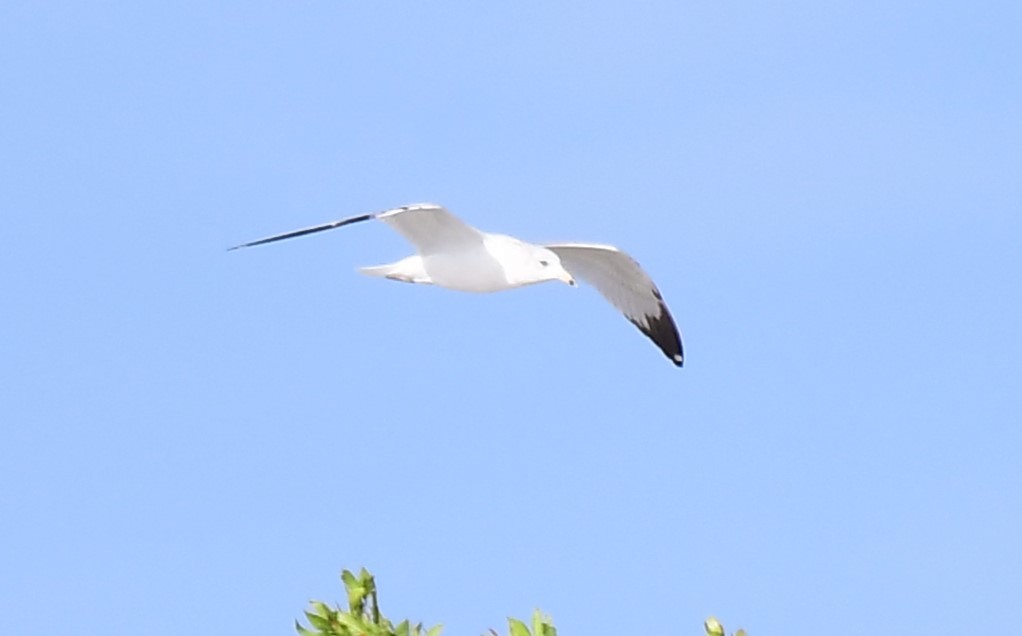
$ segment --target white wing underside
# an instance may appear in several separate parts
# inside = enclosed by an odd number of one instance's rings
[[[650,338],[679,366],[683,360],[682,343],[673,319],[653,281],[635,260],[625,253],[610,245],[574,243],[545,245],[549,249],[556,253],[565,269],[574,276],[592,285],[631,322]]]
[[[412,244],[421,255],[426,256],[434,253],[456,251],[460,249],[475,248],[482,246],[484,237],[483,233],[465,223],[441,206],[433,204],[416,204],[378,213],[375,218],[386,223]]]

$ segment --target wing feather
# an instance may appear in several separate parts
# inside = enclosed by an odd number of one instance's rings
[[[422,255],[446,251],[458,248],[482,245],[483,233],[462,221],[443,207],[435,204],[414,204],[379,213],[376,217],[395,230],[416,247],[417,251]]]
[[[564,268],[573,276],[581,279],[592,285],[631,322],[657,345],[672,362],[678,366],[683,365],[683,345],[674,320],[655,284],[650,277],[635,260],[625,253],[610,245],[577,244],[556,244],[544,246],[558,255]]]
[[[231,250],[255,246],[325,231],[372,219],[379,219],[395,230],[416,247],[417,251],[423,255],[463,247],[472,247],[483,244],[483,233],[466,224],[440,205],[424,203],[410,205],[375,213],[361,215],[275,235],[229,248]]]

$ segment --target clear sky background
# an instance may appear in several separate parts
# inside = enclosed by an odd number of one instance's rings
[[[0,634],[287,634],[310,598],[342,600],[338,571],[366,566],[378,576],[385,613],[448,625],[446,634],[477,634],[540,606],[566,634],[698,634],[707,614],[755,634],[1006,633],[1022,624],[1022,336],[1022,38],[1019,2],[536,2],[498,3],[324,2],[6,2],[0,5],[0,291]],[[678,370],[591,289],[549,284],[484,297],[364,278],[354,268],[399,259],[410,249],[381,223],[230,253],[225,247],[274,233],[416,201],[439,201],[479,228],[539,240],[609,241],[629,251],[651,272],[675,314],[686,343],[686,366]]]

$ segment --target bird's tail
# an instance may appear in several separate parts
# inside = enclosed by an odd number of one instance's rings
[[[359,272],[368,276],[379,277],[405,282],[431,285],[432,281],[424,269],[421,257],[416,254],[394,263],[359,268]]]
[[[365,275],[375,277],[388,277],[394,269],[394,264],[387,264],[385,265],[371,266],[358,268],[359,272]]]

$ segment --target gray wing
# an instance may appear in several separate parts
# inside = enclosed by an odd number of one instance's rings
[[[229,248],[231,250],[259,245],[337,228],[347,225],[378,218],[394,229],[415,246],[420,254],[426,254],[460,246],[470,246],[482,244],[484,234],[464,223],[441,206],[434,204],[414,204],[380,212],[361,215],[272,236]]]
[[[633,258],[613,246],[596,244],[554,244],[544,246],[558,255],[564,268],[573,276],[584,280],[593,286],[630,321],[655,343],[674,364],[680,367],[683,363],[683,348],[681,338],[674,321],[659,291],[649,276]]]

